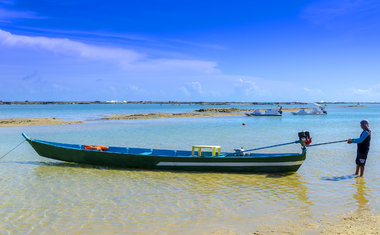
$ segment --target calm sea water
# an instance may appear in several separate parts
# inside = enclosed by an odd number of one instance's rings
[[[286,113],[283,117],[246,117],[242,116],[228,117],[189,118],[116,121],[92,121],[77,125],[15,127],[0,127],[0,156],[22,141],[21,132],[26,132],[30,137],[62,142],[137,147],[162,148],[190,150],[193,144],[213,144],[222,146],[222,151],[230,151],[238,147],[257,147],[296,140],[298,131],[307,129],[311,132],[314,143],[358,137],[361,131],[359,124],[360,119],[368,119],[373,130],[372,144],[364,178],[335,181],[322,180],[326,177],[345,176],[354,173],[356,146],[343,143],[310,148],[306,160],[298,172],[288,175],[258,174],[183,173],[137,170],[121,170],[64,163],[39,157],[30,146],[25,143],[0,161],[0,196],[1,200],[0,215],[0,233],[22,234],[29,233],[41,234],[64,233],[134,234],[171,233],[252,233],[262,225],[274,226],[291,223],[293,227],[308,227],[312,230],[317,228],[322,218],[339,218],[341,214],[367,212],[380,214],[380,173],[380,142],[377,131],[380,126],[380,105],[368,105],[363,107],[328,106],[328,116],[294,116]],[[33,105],[27,106],[0,106],[0,118],[11,117],[55,117],[65,119],[81,119],[92,120],[105,114],[143,112],[180,112],[203,108],[199,106],[137,105]],[[292,145],[265,151],[270,152],[300,152],[300,146]]]

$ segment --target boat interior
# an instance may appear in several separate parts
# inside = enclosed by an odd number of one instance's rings
[[[148,155],[161,156],[192,156],[192,151],[178,150],[167,150],[157,149],[139,148],[117,147],[108,146],[110,147],[101,151],[106,152],[118,153],[127,154]],[[85,145],[70,144],[53,142],[40,140],[34,140],[34,141],[59,147],[78,149],[85,150]],[[203,152],[202,150],[202,156],[206,156],[210,155],[211,157],[211,152]],[[199,154],[197,153],[199,152],[195,151],[195,155]],[[97,151],[95,150],[86,150],[89,151]]]

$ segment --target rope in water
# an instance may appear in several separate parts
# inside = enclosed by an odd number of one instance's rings
[[[24,139],[23,141],[9,151],[7,153],[0,157],[0,160],[6,156],[17,148],[27,140]]]

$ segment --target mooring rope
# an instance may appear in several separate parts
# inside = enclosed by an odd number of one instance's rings
[[[7,153],[0,157],[0,160],[6,156],[17,148],[27,140],[24,139],[23,141],[9,151]]]

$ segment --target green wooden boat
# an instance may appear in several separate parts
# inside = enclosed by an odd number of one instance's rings
[[[198,156],[199,152],[176,150],[170,150],[139,148],[115,147],[108,146],[108,149],[98,150],[86,149],[86,145],[59,143],[29,138],[25,133],[21,134],[40,156],[61,161],[84,164],[97,165],[120,168],[135,168],[156,170],[216,172],[296,172],[304,161],[306,157],[306,148],[303,149],[301,153],[275,153],[269,154],[265,153],[248,153],[240,154],[236,152],[230,153],[217,153],[212,157],[213,152],[201,152],[202,156]]]

